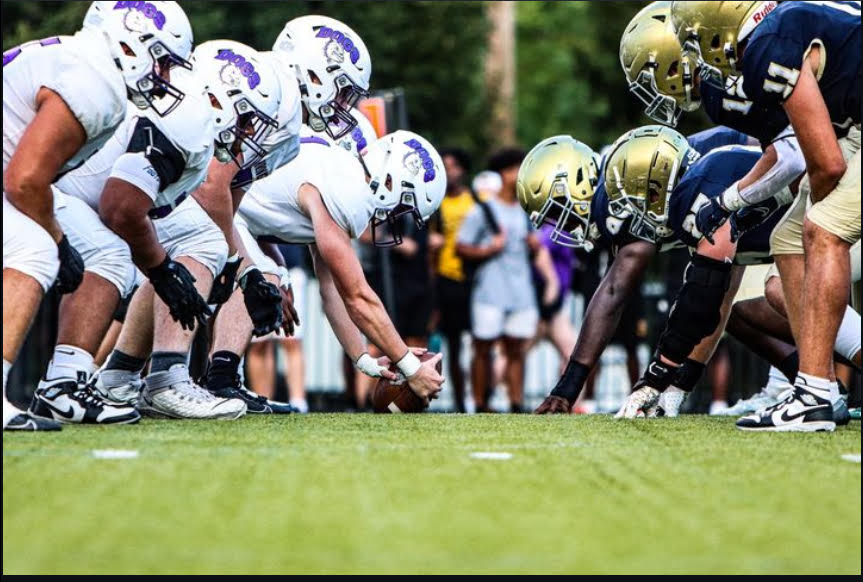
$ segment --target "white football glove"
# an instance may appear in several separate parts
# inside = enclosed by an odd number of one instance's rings
[[[628,419],[632,419],[645,416],[649,410],[655,407],[659,399],[660,393],[658,390],[649,386],[644,386],[631,393],[623,405],[614,418],[619,419],[623,418]]]
[[[673,418],[678,416],[680,408],[686,397],[687,393],[681,389],[671,386],[659,396],[657,403],[647,413],[648,418],[664,417]]]

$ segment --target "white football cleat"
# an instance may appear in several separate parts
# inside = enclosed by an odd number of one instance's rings
[[[772,368],[767,384],[757,393],[746,399],[740,399],[732,406],[716,413],[716,415],[723,416],[741,416],[753,413],[775,405],[782,401],[785,392],[792,389],[794,387],[777,371]]]
[[[660,394],[658,390],[649,386],[644,386],[631,393],[623,405],[614,418],[618,419],[622,418],[629,419],[644,417],[649,410],[655,406],[658,401]]]
[[[237,398],[221,398],[191,381],[187,366],[176,366],[169,370],[150,374],[145,380],[139,403],[139,409],[148,416],[179,419],[216,419],[233,420],[245,415],[247,407],[244,401]]]
[[[89,384],[92,389],[107,402],[116,405],[137,406],[144,383],[139,373],[124,370],[102,369],[95,373]]]
[[[73,379],[62,378],[54,380],[41,380],[34,394],[29,410],[30,416],[65,423],[88,424],[136,424],[142,416],[132,405],[115,405],[108,402],[92,391],[83,381],[79,382]]]

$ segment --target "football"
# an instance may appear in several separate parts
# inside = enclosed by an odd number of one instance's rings
[[[391,382],[387,379],[381,378],[376,384],[372,394],[373,409],[375,413],[422,413],[426,408],[425,404],[404,381]],[[419,357],[421,361],[425,362],[438,354],[427,352]],[[436,368],[442,374],[442,361],[439,361]],[[398,370],[394,364],[389,369],[397,374]]]

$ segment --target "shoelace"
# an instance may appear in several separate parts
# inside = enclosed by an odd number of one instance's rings
[[[87,406],[93,406],[102,407],[105,405],[104,401],[91,390],[88,385],[81,385],[76,391],[72,393],[70,397]]]
[[[215,396],[210,393],[210,392],[199,387],[190,380],[187,380],[179,383],[176,388],[182,398],[199,404],[215,400]]]

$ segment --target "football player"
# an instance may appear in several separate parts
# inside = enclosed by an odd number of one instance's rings
[[[739,275],[732,277],[732,262],[764,261],[769,256],[769,231],[778,219],[776,212],[762,224],[763,215],[753,216],[739,215],[719,231],[713,242],[704,239],[695,222],[697,211],[732,181],[746,174],[760,157],[756,149],[732,146],[718,149],[701,158],[680,134],[669,128],[651,125],[625,134],[612,146],[603,174],[597,183],[566,184],[565,177],[590,175],[581,169],[593,157],[585,151],[574,158],[558,151],[572,138],[551,138],[539,144],[527,158],[521,172],[522,192],[535,194],[521,201],[529,212],[540,202],[550,211],[533,213],[532,219],[550,221],[566,236],[558,235],[558,241],[570,239],[573,245],[590,248],[601,241],[614,247],[617,255],[588,307],[582,332],[561,380],[536,412],[569,412],[591,370],[610,339],[631,290],[639,283],[656,250],[682,244],[698,250],[689,270],[710,284],[697,302],[705,307],[697,315],[689,314],[690,322],[699,320],[701,337],[713,335],[726,316]],[[692,389],[714,347],[707,342],[684,366],[669,372],[668,383]],[[685,362],[701,338],[685,338],[677,351],[686,351],[679,363]],[[668,399],[682,400],[682,393]],[[551,159],[539,165],[533,160]],[[570,193],[579,192],[573,202]],[[649,192],[646,176],[651,175]]]
[[[143,326],[145,342],[155,333],[158,350],[153,356],[148,386],[152,394],[147,404],[151,413],[172,416],[235,418],[246,410],[242,401],[219,400],[190,383],[185,356],[193,331],[209,311],[200,293],[205,295],[227,257],[227,244],[219,228],[190,194],[203,182],[213,156],[229,161],[256,155],[263,140],[276,125],[273,119],[281,102],[275,71],[252,49],[230,41],[210,41],[195,50],[195,71],[175,75],[173,82],[185,92],[181,101],[165,117],[130,114],[106,146],[80,169],[62,178],[57,187],[71,198],[76,196],[79,208],[69,216],[69,222],[87,244],[88,260],[103,265],[108,260],[98,240],[86,229],[99,220],[86,214],[97,207],[103,220],[130,248],[133,262],[148,277],[134,297],[127,317]],[[69,422],[119,423],[137,421],[140,416],[130,402],[107,401],[80,384],[89,371],[101,337],[109,325],[119,295],[106,279],[94,277],[94,284],[76,292],[72,305],[61,312],[61,338],[49,370],[35,393],[31,413]],[[106,365],[107,370],[139,371],[149,353],[130,350],[128,335],[124,330]],[[134,281],[134,272],[114,284],[127,293]]]
[[[212,162],[205,182],[194,197],[223,231],[228,242],[230,256],[218,278],[209,300],[216,304],[226,300],[239,282],[246,308],[253,321],[255,335],[265,335],[283,325],[290,330],[296,315],[291,306],[290,290],[281,295],[277,287],[266,281],[233,229],[233,215],[249,186],[295,158],[299,147],[299,130],[302,119],[313,123],[329,135],[341,137],[349,133],[356,123],[348,113],[359,97],[367,94],[371,71],[370,55],[360,37],[342,22],[322,16],[305,16],[288,22],[275,43],[273,53],[262,53],[275,67],[281,87],[282,99],[278,130],[265,137],[255,159],[246,159],[240,169],[237,164]],[[147,323],[150,309],[145,296],[133,303],[116,351],[133,359],[109,361],[95,381],[96,388],[108,399],[120,403],[136,400],[142,386],[140,372],[151,347],[171,361],[186,360],[192,334],[187,333],[178,345],[180,330],[171,325],[166,331],[171,337],[156,340],[151,346],[152,332]],[[254,412],[290,412],[292,408],[268,401],[245,390],[239,390],[220,400],[242,399],[246,404],[246,410]],[[168,225],[180,235],[195,236],[195,226],[168,217]],[[187,370],[179,367],[163,381],[184,384],[188,382]],[[162,380],[148,377],[146,384],[161,384]]]
[[[55,217],[51,185],[60,176],[81,164],[107,141],[126,115],[127,97],[139,108],[162,116],[183,97],[170,80],[173,70],[187,68],[192,48],[192,30],[186,15],[176,2],[94,2],[85,18],[84,27],[72,37],[60,36],[31,42],[6,51],[3,56],[4,248],[4,377],[4,430],[57,430],[58,423],[33,419],[9,404],[5,397],[7,376],[44,294],[57,277],[59,292],[75,291],[84,274],[84,263]]]
[[[425,139],[411,132],[397,131],[378,140],[369,146],[365,155],[358,158],[323,138],[312,135],[303,138],[299,156],[291,163],[253,185],[239,209],[235,227],[253,256],[254,239],[261,238],[287,243],[310,245],[325,312],[342,346],[361,371],[372,377],[396,377],[387,368],[393,361],[416,394],[427,401],[440,391],[443,379],[435,369],[439,355],[423,364],[398,335],[380,300],[368,284],[351,243],[369,227],[375,245],[390,246],[400,243],[398,219],[407,215],[421,226],[439,206],[445,191],[445,175],[439,155]],[[239,294],[235,293],[216,318],[213,351],[206,386],[217,394],[230,394],[240,388],[238,367],[252,334],[252,323],[243,309]],[[367,354],[363,336],[380,348],[387,357],[379,361]],[[255,264],[266,265],[266,257],[256,256]],[[276,265],[266,270],[276,273]]]
[[[807,180],[790,212],[774,234],[774,245],[788,309],[789,318],[800,350],[800,369],[793,393],[784,402],[737,422],[741,429],[777,431],[828,431],[836,428],[830,416],[830,403],[838,392],[832,361],[833,347],[846,306],[850,276],[849,247],[860,238],[860,143],[846,139],[844,154],[839,135],[852,125],[859,129],[861,118],[861,2],[788,2],[777,7],[775,2],[714,3],[710,2],[675,2],[672,6],[672,22],[685,49],[705,67],[712,67],[720,78],[724,74],[741,74],[744,93],[760,107],[785,111],[796,133],[807,164]]]

